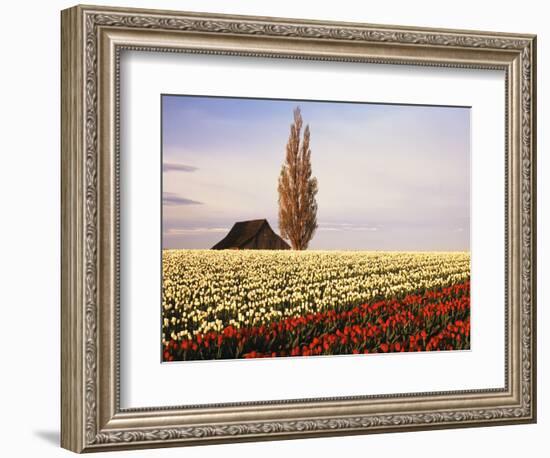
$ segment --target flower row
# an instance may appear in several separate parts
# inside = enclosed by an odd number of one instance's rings
[[[468,349],[470,340],[470,282],[459,284],[427,291],[422,294],[411,294],[401,298],[368,303],[348,309],[338,308],[274,321],[266,325],[239,328],[229,325],[220,332],[197,333],[192,339],[170,340],[164,344],[163,357],[164,361],[248,358],[289,356],[332,355],[367,353]]]
[[[401,298],[409,294],[431,290],[467,281],[470,271],[470,253],[432,253],[327,251],[278,251],[246,250],[242,251],[224,250],[164,250],[163,255],[163,342],[188,340],[198,335],[221,331],[229,326],[240,328],[260,326],[288,318],[297,317],[332,309],[343,309],[394,297]]]

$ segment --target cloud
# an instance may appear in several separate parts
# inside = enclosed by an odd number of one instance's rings
[[[320,223],[318,229],[319,231],[344,232],[377,232],[380,228],[376,226],[371,226],[358,224],[346,223]]]
[[[190,227],[192,228],[186,227],[188,228],[171,228],[165,231],[166,235],[195,235],[209,233],[227,233],[230,229],[223,227]]]
[[[197,201],[179,196],[174,193],[165,192],[163,195],[163,205],[171,206],[190,205],[201,205],[204,203]]]
[[[182,172],[193,172],[197,170],[197,167],[192,166],[183,164],[163,162],[163,172],[177,171]]]

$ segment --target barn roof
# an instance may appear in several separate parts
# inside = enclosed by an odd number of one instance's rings
[[[212,247],[212,249],[220,249],[233,248],[242,246],[258,234],[258,233],[265,224],[271,229],[266,219],[256,219],[258,220],[253,220],[237,222],[235,223],[228,234],[222,240]],[[280,237],[278,235],[274,234],[276,237]]]

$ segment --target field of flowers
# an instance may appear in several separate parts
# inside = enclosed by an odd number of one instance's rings
[[[420,253],[325,251],[260,251],[165,250],[163,254],[162,353],[164,361],[349,354],[364,353],[469,349],[470,315],[470,255],[463,252],[432,252]]]

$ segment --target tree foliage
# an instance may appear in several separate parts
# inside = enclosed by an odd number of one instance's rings
[[[317,207],[316,196],[318,189],[317,179],[312,176],[310,140],[310,133],[309,124],[305,127],[302,138],[303,121],[300,108],[296,107],[294,111],[294,121],[290,127],[290,133],[286,148],[285,161],[282,166],[278,182],[279,206],[279,227],[282,237],[290,241],[292,248],[296,250],[305,250],[313,236],[317,227]]]

